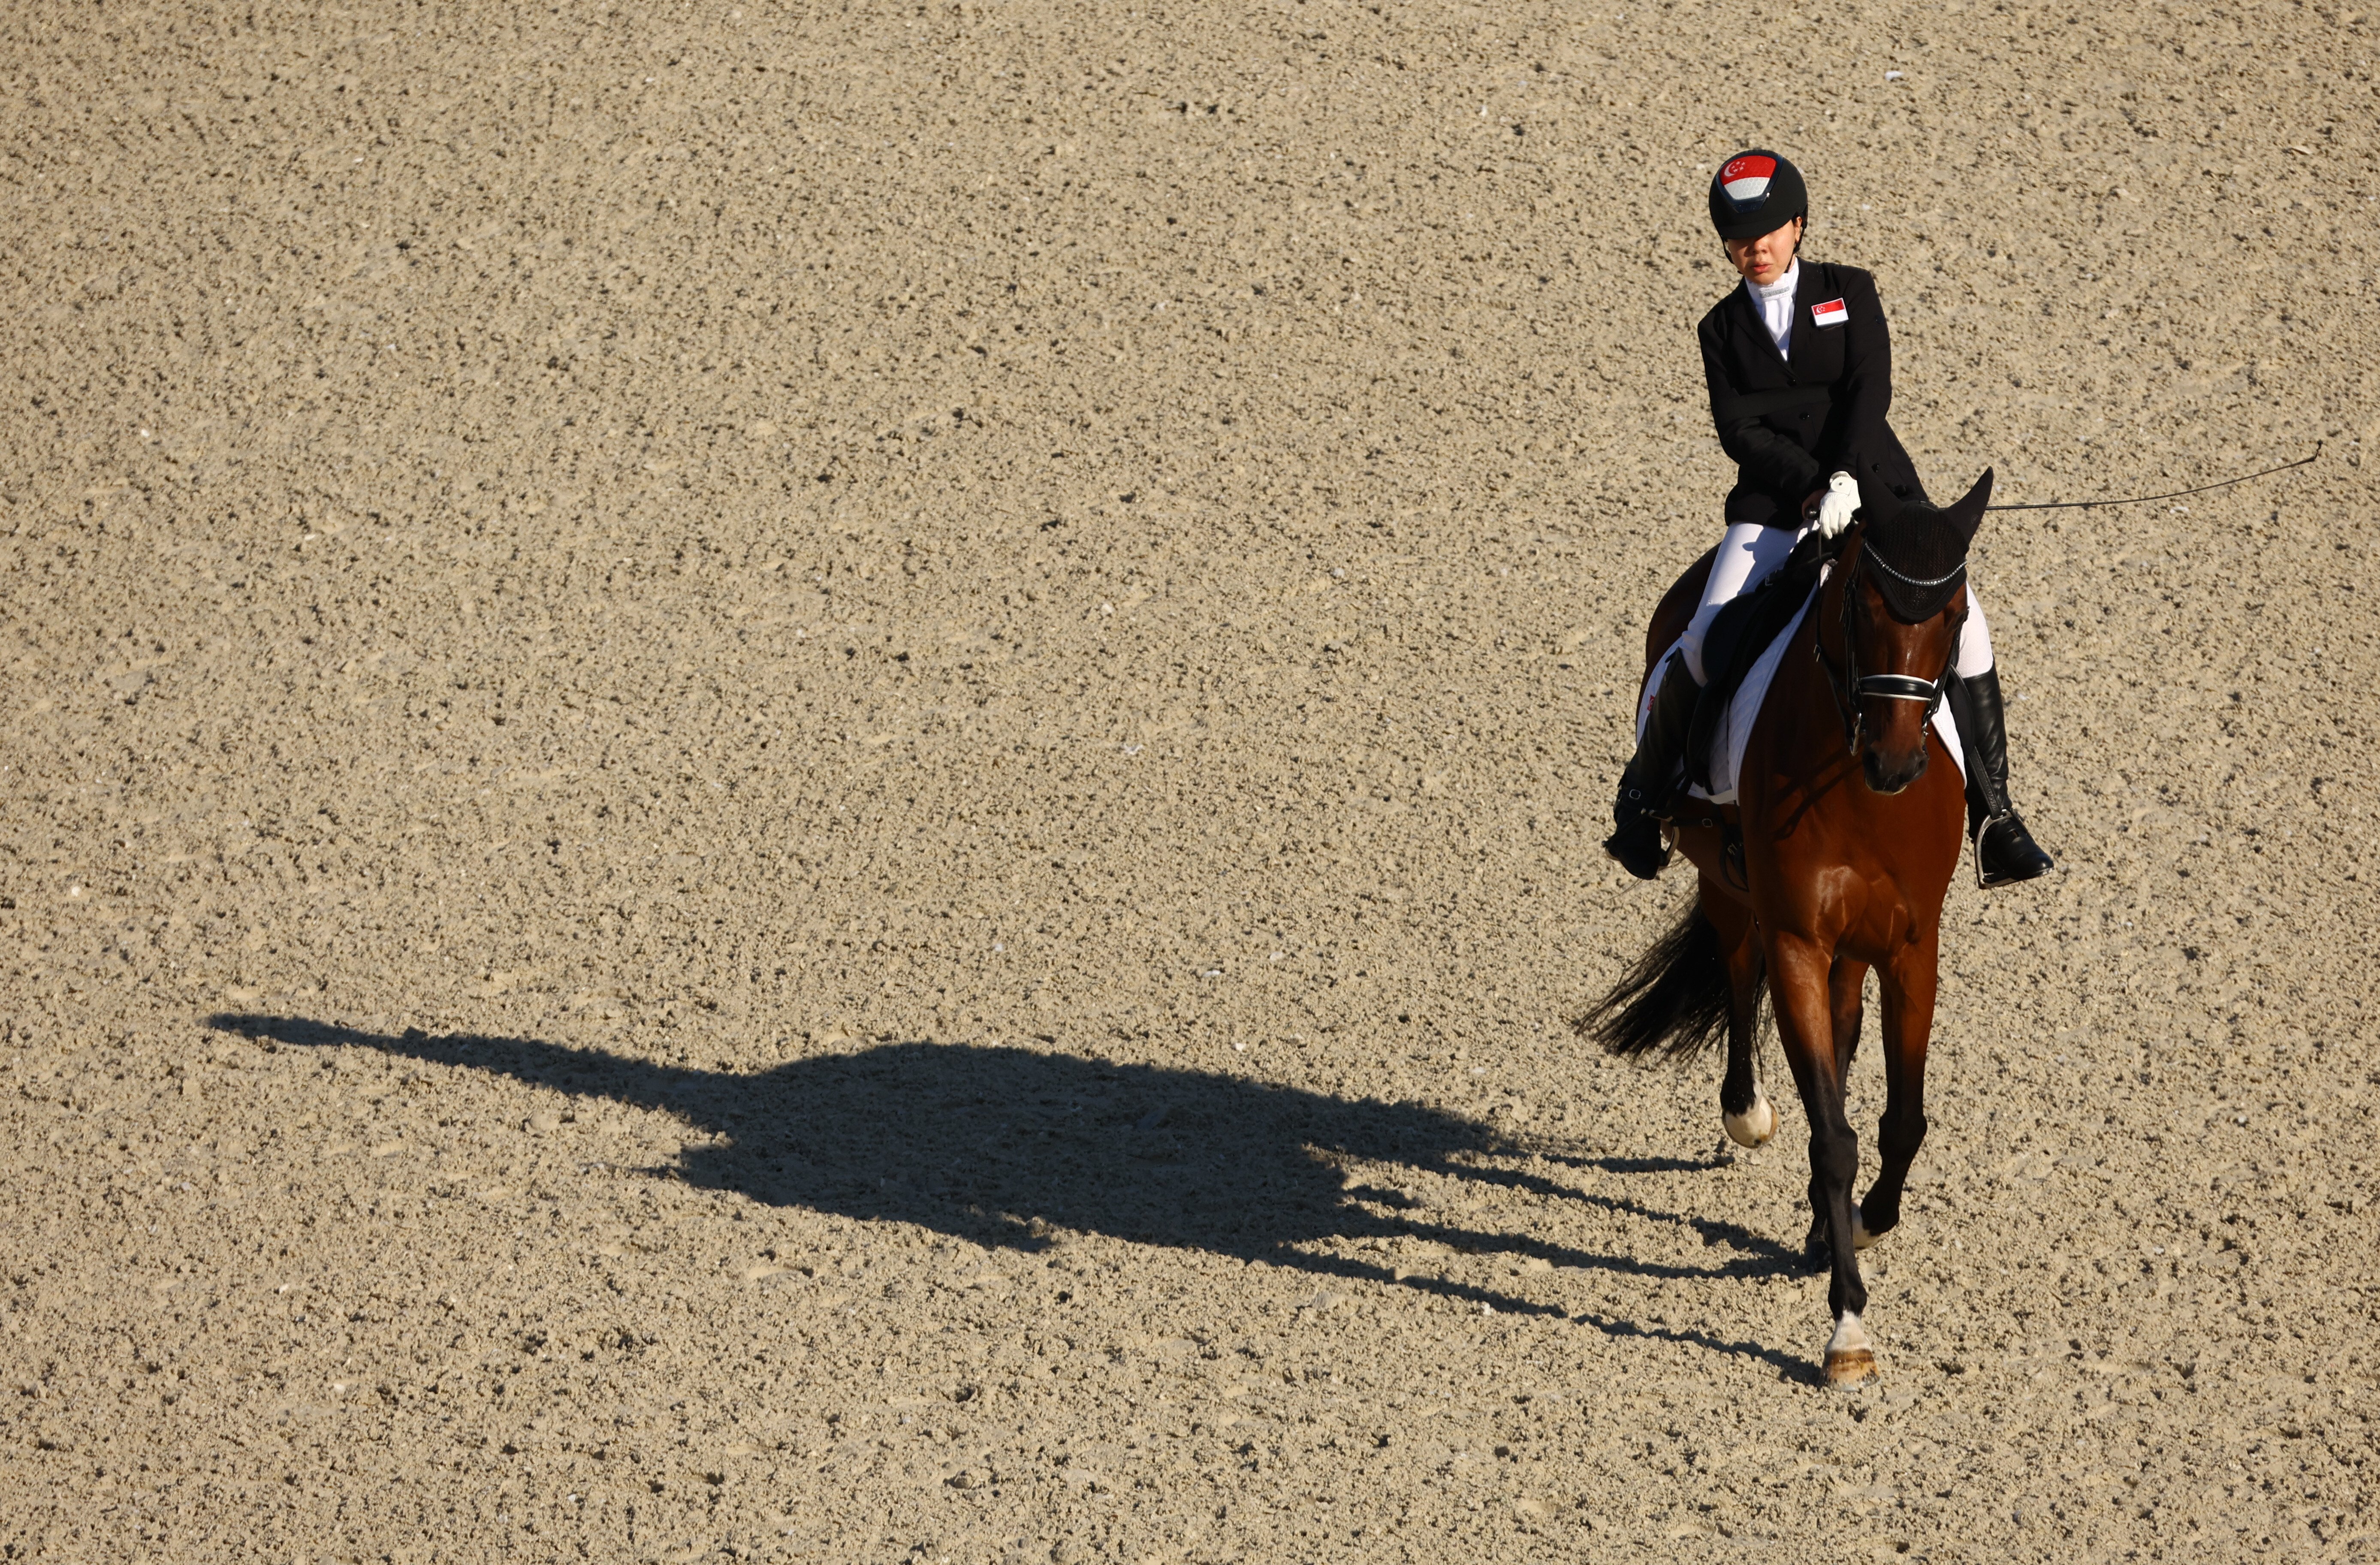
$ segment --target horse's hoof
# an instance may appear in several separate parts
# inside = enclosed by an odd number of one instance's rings
[[[1853,1240],[1855,1250],[1864,1250],[1872,1246],[1882,1235],[1869,1231],[1862,1215],[1855,1211],[1853,1215]]]
[[[1722,1113],[1726,1134],[1738,1145],[1749,1148],[1758,1147],[1772,1138],[1777,1129],[1777,1115],[1766,1094],[1756,1090],[1755,1100],[1743,1114]]]
[[[1878,1367],[1874,1351],[1856,1314],[1848,1312],[1840,1318],[1825,1352],[1824,1369],[1826,1383],[1832,1389],[1847,1389],[1860,1385],[1878,1376]]]

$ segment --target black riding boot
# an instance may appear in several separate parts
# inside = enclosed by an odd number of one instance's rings
[[[1952,681],[1950,693],[1967,761],[1968,832],[1974,850],[1978,884],[1984,888],[2037,878],[2055,866],[2051,857],[2036,844],[2009,800],[2004,710],[1996,667],[1973,678]]]
[[[1604,843],[1607,853],[1639,880],[1655,880],[1670,859],[1670,851],[1661,832],[1662,810],[1676,785],[1701,686],[1694,680],[1682,653],[1673,653],[1661,677],[1639,746],[1623,773],[1614,808],[1617,830]]]

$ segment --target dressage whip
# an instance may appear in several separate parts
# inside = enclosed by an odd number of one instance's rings
[[[2006,511],[2114,506],[2176,499],[2228,487],[2304,466],[2313,462],[2321,455],[2323,443],[2318,439],[2313,453],[2306,457],[2252,473],[2179,491],[2150,496],[2056,503],[2041,503],[1985,505],[1985,511]]]

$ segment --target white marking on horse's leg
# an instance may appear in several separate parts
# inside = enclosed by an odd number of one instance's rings
[[[1852,1387],[1875,1377],[1878,1372],[1873,1347],[1856,1312],[1846,1312],[1839,1320],[1825,1352],[1825,1377],[1830,1387]]]
[[[1723,1114],[1724,1126],[1730,1138],[1739,1145],[1747,1147],[1758,1147],[1772,1138],[1777,1127],[1777,1115],[1764,1091],[1755,1086],[1755,1101],[1742,1115]]]

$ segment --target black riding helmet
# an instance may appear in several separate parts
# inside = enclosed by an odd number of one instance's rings
[[[1755,149],[1737,153],[1723,164],[1710,185],[1708,197],[1711,220],[1722,241],[1756,238],[1808,213],[1808,200],[1802,175],[1791,164],[1772,151]]]

